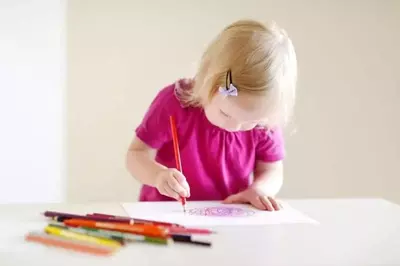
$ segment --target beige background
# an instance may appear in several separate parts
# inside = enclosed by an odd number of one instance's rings
[[[239,18],[253,18],[266,21],[273,19],[288,31],[296,47],[299,63],[299,93],[294,124],[288,129],[286,171],[281,197],[360,197],[379,196],[400,202],[400,118],[400,1],[310,1],[240,1],[236,0],[206,1],[194,1],[70,0],[68,4],[68,80],[67,84],[68,106],[68,201],[120,201],[136,199],[139,186],[125,170],[125,154],[135,128],[155,94],[163,86],[181,77],[193,74],[196,62],[205,46],[216,33],[229,23]]]
[[[65,117],[66,48],[65,44],[66,30],[66,0],[38,0],[34,1],[18,0],[0,0],[0,204],[11,203],[24,203],[57,202],[64,201],[65,193],[65,148],[64,144],[66,130]]]

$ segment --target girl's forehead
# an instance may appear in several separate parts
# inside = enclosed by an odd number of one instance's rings
[[[218,95],[217,103],[222,111],[233,117],[233,118],[248,121],[264,120],[266,118],[267,108],[265,100],[263,96],[250,95],[226,96]]]

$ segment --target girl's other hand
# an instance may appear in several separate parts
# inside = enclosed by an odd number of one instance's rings
[[[273,211],[277,211],[281,209],[282,209],[282,205],[273,197],[264,195],[260,193],[257,189],[251,187],[246,190],[236,194],[230,196],[226,198],[223,202],[229,204],[239,204],[243,203],[246,204],[250,204],[256,208],[262,210]]]
[[[190,197],[190,188],[183,174],[176,169],[170,168],[159,171],[156,178],[155,186],[160,194],[179,200],[181,196],[182,197]]]

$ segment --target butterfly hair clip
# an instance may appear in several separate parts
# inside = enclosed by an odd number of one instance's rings
[[[226,83],[225,87],[219,87],[219,93],[220,93],[225,96],[236,96],[238,95],[238,91],[236,87],[232,84],[232,76],[231,71],[230,69],[227,73],[226,78]],[[228,82],[229,80],[229,84]]]

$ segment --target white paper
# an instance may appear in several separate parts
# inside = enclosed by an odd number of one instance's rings
[[[187,226],[207,227],[214,226],[228,226],[251,225],[289,224],[296,223],[318,224],[319,223],[291,207],[286,202],[281,202],[284,208],[282,210],[271,212],[258,210],[248,205],[236,204],[225,204],[215,201],[188,201],[186,206],[187,212],[183,213],[182,206],[177,202],[148,202],[126,203],[122,204],[128,215],[132,218],[154,220],[175,223]]]

